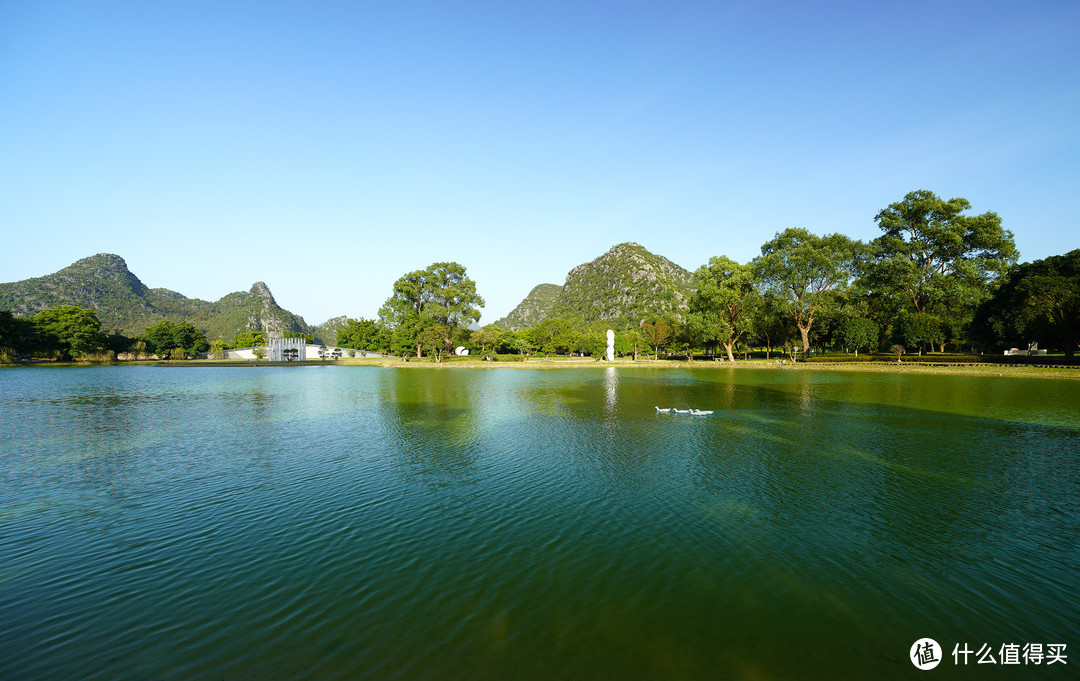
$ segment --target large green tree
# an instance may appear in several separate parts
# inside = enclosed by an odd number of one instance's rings
[[[845,320],[837,329],[836,336],[837,342],[844,348],[853,350],[857,358],[859,347],[865,347],[872,350],[877,346],[878,342],[880,329],[876,323],[870,319],[862,317]]]
[[[1080,249],[1065,254],[1052,256],[1020,265],[1010,272],[992,298],[980,307],[976,316],[976,323],[985,338],[1009,344],[1029,344],[1040,342],[1045,346],[1056,347],[1070,357],[1074,356],[1080,342]]]
[[[569,353],[573,351],[576,339],[573,326],[567,319],[559,318],[546,318],[532,328],[525,330],[524,335],[531,349],[547,354]]]
[[[935,315],[922,312],[906,312],[897,319],[897,334],[904,345],[908,347],[918,347],[920,357],[926,346],[943,342],[945,335],[941,320]]]
[[[408,273],[395,282],[392,294],[379,311],[380,320],[393,334],[394,343],[398,348],[407,345],[415,347],[417,356],[421,356],[425,340],[429,340],[430,332],[423,337],[425,330],[436,325],[442,333],[442,343],[446,352],[450,352],[458,330],[479,320],[484,301],[476,292],[476,284],[466,276],[466,268],[455,262],[432,263],[428,268]]]
[[[774,294],[784,307],[800,332],[803,356],[807,357],[810,347],[810,331],[816,317],[823,307],[835,303],[838,294],[851,280],[858,268],[865,251],[865,244],[838,233],[820,237],[800,228],[788,228],[761,247],[762,255],[753,261],[754,271],[766,292]]]
[[[16,317],[9,311],[0,311],[0,363],[13,363],[19,354],[30,352],[33,348],[35,333],[34,326],[31,320]]]
[[[337,332],[336,345],[343,347],[366,351],[374,352],[388,348],[390,341],[390,333],[375,321],[362,318],[358,320],[348,318],[345,323]]]
[[[192,355],[207,351],[210,345],[204,332],[188,322],[180,322],[176,323],[166,320],[148,326],[144,332],[143,337],[150,351],[160,357],[169,356]]]
[[[734,362],[733,348],[752,328],[754,312],[760,298],[754,286],[753,268],[750,264],[742,265],[724,256],[713,256],[708,263],[696,271],[697,289],[691,298],[689,305],[692,317],[687,326],[691,330],[701,325],[703,334],[691,334],[695,336],[702,335],[704,340],[716,340],[724,346],[729,362]]]
[[[454,262],[432,264],[427,270],[429,285],[433,288],[428,313],[443,330],[444,344],[448,353],[452,351],[458,332],[467,328],[470,323],[478,322],[481,316],[480,308],[485,306],[484,300],[476,293],[476,283],[466,276],[466,268]]]
[[[67,360],[98,352],[103,348],[106,339],[97,316],[91,309],[74,306],[57,306],[41,312],[32,318],[37,337],[39,348],[63,360]]]
[[[871,243],[872,258],[866,269],[864,282],[868,289],[880,295],[898,297],[908,309],[918,313],[961,314],[961,309],[971,310],[984,297],[989,283],[1002,275],[1016,262],[1017,253],[1011,232],[1002,228],[1000,216],[992,212],[972,216],[963,214],[972,207],[965,198],[943,200],[928,190],[916,190],[879,212],[875,218],[883,234]]]

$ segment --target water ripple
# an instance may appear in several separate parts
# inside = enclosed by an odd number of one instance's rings
[[[247,372],[122,367],[97,371],[0,373],[15,402],[0,435],[0,618],[0,649],[22,653],[0,659],[0,678],[226,678],[715,678],[718,670],[765,678],[900,678],[913,631],[1005,642],[1020,633],[1051,643],[1080,629],[1075,602],[1080,555],[1068,538],[1079,533],[1080,432],[1056,415],[1040,424],[1011,408],[999,419],[968,413],[956,392],[930,399],[915,376],[854,385],[843,377],[812,378],[787,372],[506,372],[382,371],[350,367]],[[658,417],[654,404],[715,408],[712,418]],[[1002,397],[980,395],[980,406],[1003,404]]]

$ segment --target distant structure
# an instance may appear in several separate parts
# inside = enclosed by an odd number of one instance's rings
[[[1004,356],[1031,356],[1046,355],[1047,353],[1046,349],[1038,350],[1038,342],[1031,342],[1026,350],[1022,350],[1014,347],[1004,351]]]
[[[306,341],[302,338],[270,338],[268,341],[268,357],[269,361],[302,361],[306,360]],[[293,350],[297,351],[295,355],[291,354]],[[289,355],[286,355],[286,351],[289,351]]]
[[[608,329],[606,334],[607,340],[606,358],[608,362],[614,361],[615,354],[614,347],[615,334],[613,330]]]
[[[469,350],[463,346],[459,346],[455,348],[454,354],[458,356],[465,356],[469,355]]]

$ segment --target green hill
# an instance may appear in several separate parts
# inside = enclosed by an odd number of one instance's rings
[[[578,266],[569,272],[562,288],[549,284],[539,286],[509,315],[495,323],[508,328],[515,329],[534,325],[546,317],[554,317],[591,322],[601,320],[622,320],[626,323],[634,324],[665,316],[680,317],[686,313],[694,286],[693,273],[635,243],[627,242],[613,247],[606,253],[590,262]]]
[[[345,326],[349,318],[346,316],[337,316],[329,319],[322,324],[311,327],[310,333],[319,341],[323,344],[331,345],[335,345],[338,331]]]
[[[505,317],[493,322],[498,326],[516,331],[525,328],[532,327],[548,316],[562,290],[562,286],[546,283],[535,286],[525,299],[520,303]]]
[[[81,260],[53,274],[12,283],[0,284],[0,309],[9,310],[17,316],[29,316],[58,305],[76,305],[94,310],[106,330],[117,329],[127,335],[138,335],[149,325],[164,319],[176,322],[187,321],[206,332],[210,340],[220,339],[227,340],[244,331],[257,329],[275,337],[287,333],[312,333],[302,318],[278,306],[266,284],[258,281],[248,292],[233,292],[214,302],[188,298],[177,292],[162,288],[149,289],[130,271],[122,257],[112,254],[98,254]]]

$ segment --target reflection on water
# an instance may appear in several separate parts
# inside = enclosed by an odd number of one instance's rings
[[[606,367],[604,371],[605,404],[609,417],[614,414],[617,402],[618,373],[616,367]]]
[[[950,651],[955,642],[1062,642],[1080,631],[1077,597],[1080,466],[1080,383],[1067,381],[714,369],[649,371],[610,367],[576,371],[472,371],[322,367],[246,369],[104,367],[83,369],[0,371],[10,416],[0,423],[0,651],[0,678],[518,678],[906,678],[913,671],[905,657],[913,640],[930,635]],[[655,413],[654,406],[716,410],[710,417]]]

